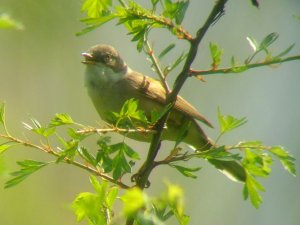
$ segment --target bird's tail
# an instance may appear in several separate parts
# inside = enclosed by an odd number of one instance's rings
[[[214,159],[208,159],[209,162],[213,165],[221,172],[229,178],[234,181],[241,182],[245,182],[247,177],[247,176],[246,172],[243,166],[237,161],[233,161]],[[195,151],[205,151],[211,149],[215,149],[216,147],[212,140],[208,137],[207,136],[199,125],[194,121],[194,126],[190,127],[197,130],[196,132],[192,132],[192,134],[196,134],[194,136],[190,135],[186,141],[190,146],[194,146]]]

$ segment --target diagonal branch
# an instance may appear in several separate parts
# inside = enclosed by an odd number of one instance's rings
[[[174,106],[177,96],[182,87],[186,80],[189,76],[190,69],[193,62],[197,54],[199,44],[203,38],[207,31],[210,26],[215,23],[218,18],[223,15],[224,11],[225,4],[228,0],[218,0],[216,3],[204,25],[199,29],[195,38],[190,41],[190,47],[187,58],[184,65],[182,70],[178,76],[174,84],[174,88],[171,93],[167,96],[166,105]],[[154,134],[148,153],[147,158],[143,165],[140,169],[138,173],[133,177],[136,182],[138,187],[142,188],[143,190],[148,183],[148,179],[152,170],[155,166],[155,159],[158,153],[160,148],[161,138],[164,126],[172,109],[172,107],[170,107],[157,123],[156,126],[157,133]]]
[[[89,166],[76,161],[73,161],[67,158],[66,157],[63,161],[63,162],[74,165],[75,166],[83,169],[91,173],[115,184],[120,187],[124,189],[128,189],[130,187],[125,184],[119,181],[114,180],[113,178],[101,172],[96,169],[89,167]],[[0,138],[3,138],[12,142],[22,145],[26,147],[30,147],[44,152],[52,155],[56,157],[57,157],[61,156],[57,152],[48,145],[39,145],[32,143],[28,141],[22,140],[9,135],[0,134]]]

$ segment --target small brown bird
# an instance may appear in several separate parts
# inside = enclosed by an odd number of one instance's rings
[[[101,118],[105,121],[109,122],[109,112],[119,112],[126,100],[133,98],[139,100],[139,108],[144,111],[149,118],[152,110],[159,112],[163,109],[166,99],[166,92],[160,82],[154,79],[135,71],[131,70],[123,60],[117,51],[112,46],[106,45],[96,45],[83,54],[85,59],[82,63],[86,64],[85,83],[93,103]],[[188,132],[183,141],[187,144],[192,146],[198,150],[207,150],[213,147],[211,140],[207,136],[197,122],[198,120],[212,128],[212,124],[189,103],[181,97],[179,95],[175,104],[170,114],[166,126],[168,128],[163,131],[162,138],[164,140],[176,141],[179,137],[182,126],[189,124]],[[237,181],[245,181],[246,175],[244,168],[238,163],[234,161],[207,160],[229,177]],[[135,140],[151,142],[152,134],[141,134],[135,133],[128,136]]]

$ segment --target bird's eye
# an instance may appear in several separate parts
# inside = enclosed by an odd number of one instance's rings
[[[114,59],[112,55],[108,54],[106,54],[103,58],[104,62],[107,64],[113,63],[112,62]]]

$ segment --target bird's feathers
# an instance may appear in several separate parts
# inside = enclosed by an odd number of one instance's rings
[[[166,92],[165,90],[159,81],[139,73],[134,71],[132,71],[124,76],[120,82],[124,83],[124,85],[134,90],[136,96],[143,96],[147,99],[151,99],[156,102],[158,102],[163,105],[166,103]],[[182,97],[178,96],[174,108],[175,110],[184,114],[189,117],[196,119],[204,123],[210,127],[213,127],[211,123],[202,115],[190,104],[185,100]]]

